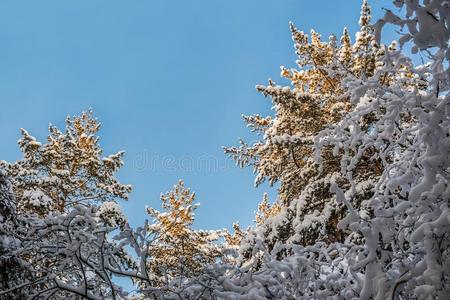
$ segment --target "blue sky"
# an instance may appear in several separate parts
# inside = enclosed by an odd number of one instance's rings
[[[146,205],[160,208],[159,194],[168,190],[181,178],[197,193],[197,201],[201,203],[197,216],[196,227],[211,229],[228,227],[238,219],[244,226],[252,224],[255,209],[266,190],[274,199],[275,191],[266,185],[254,189],[252,169],[238,169],[223,153],[221,146],[237,144],[238,138],[254,140],[239,115],[257,113],[265,115],[270,113],[271,102],[255,91],[254,85],[266,83],[269,77],[279,82],[279,65],[294,66],[295,57],[287,22],[292,21],[303,31],[313,28],[327,38],[331,33],[340,34],[346,25],[352,34],[356,32],[361,0],[332,1],[285,0],[281,1],[251,0],[239,1],[193,0],[149,0],[115,1],[111,0],[39,1],[2,0],[0,4],[0,159],[11,161],[21,158],[16,142],[22,126],[39,139],[44,141],[49,123],[63,126],[66,115],[74,115],[91,106],[102,124],[101,143],[106,155],[119,150],[126,150],[125,165],[118,175],[122,182],[132,184],[134,189],[129,202],[122,206],[134,226],[145,218],[144,209]],[[375,17],[382,15],[381,6],[390,6],[389,1],[371,1]]]

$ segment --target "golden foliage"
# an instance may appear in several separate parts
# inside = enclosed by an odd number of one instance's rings
[[[225,240],[227,244],[228,245],[233,247],[238,246],[239,246],[245,234],[243,230],[240,227],[239,222],[234,222],[232,228],[233,226],[233,234],[231,234],[227,231],[225,234]]]
[[[266,220],[271,217],[275,216],[280,212],[282,207],[280,204],[276,203],[270,204],[268,199],[268,195],[269,194],[265,193],[262,201],[258,206],[258,210],[256,213],[255,219],[257,224],[263,224],[265,220]]]
[[[370,8],[365,0],[362,6],[359,31],[356,35],[356,39],[353,44],[348,31],[345,27],[340,38],[332,36],[325,42],[318,33],[312,30],[309,36],[290,23],[291,32],[297,54],[296,67],[292,68],[281,67],[281,76],[289,81],[291,87],[282,87],[269,80],[268,86],[258,86],[257,90],[271,98],[274,105],[274,116],[263,118],[258,115],[243,118],[251,128],[259,127],[263,139],[251,145],[242,142],[240,147],[225,148],[225,152],[237,160],[239,166],[252,165],[257,176],[255,180],[257,186],[267,179],[271,185],[279,182],[278,200],[271,206],[265,196],[256,214],[257,227],[282,212],[284,220],[268,221],[275,227],[267,229],[266,235],[274,240],[266,242],[269,246],[279,242],[291,241],[304,244],[308,244],[318,239],[329,241],[342,239],[342,234],[334,226],[342,215],[342,207],[334,203],[333,196],[329,190],[329,183],[332,177],[340,172],[340,158],[342,153],[334,153],[331,147],[322,148],[323,169],[319,169],[316,163],[313,145],[318,134],[327,127],[340,121],[352,108],[349,98],[349,89],[347,85],[349,77],[356,82],[374,75],[376,68],[384,66],[375,64],[383,55],[383,50],[376,44],[370,23]],[[368,178],[380,173],[374,166],[378,163],[368,158],[365,173]],[[302,226],[305,216],[313,216],[314,222],[304,222],[312,226]],[[370,119],[362,127],[368,128]],[[339,182],[346,184],[344,179]]]
[[[266,96],[270,96],[274,102],[275,116],[263,118],[258,115],[243,118],[252,127],[259,126],[264,136],[264,140],[248,146],[244,143],[239,147],[226,148],[225,151],[238,160],[239,165],[245,165],[241,161],[254,166],[257,175],[256,186],[268,179],[270,183],[280,182],[279,199],[286,205],[296,198],[312,178],[318,174],[313,161],[314,152],[312,146],[315,136],[329,125],[338,122],[352,107],[347,94],[347,87],[343,85],[343,81],[350,76],[356,78],[369,77],[373,75],[376,66],[375,61],[383,52],[376,43],[369,23],[371,18],[369,5],[364,1],[361,12],[360,29],[356,36],[356,42],[352,44],[348,30],[345,28],[338,44],[336,37],[331,36],[327,42],[322,41],[320,34],[314,31],[308,36],[291,24],[290,27],[297,55],[297,68],[289,68],[281,67],[281,76],[289,80],[293,88],[281,87],[270,81],[268,86],[260,86],[256,88]],[[331,173],[339,167],[338,158],[324,153],[330,160],[324,173]]]
[[[185,187],[183,182],[179,181],[172,190],[165,194],[161,195],[163,213],[151,208],[147,209],[148,214],[154,218],[154,222],[150,227],[150,231],[154,233],[156,237],[154,242],[149,246],[148,251],[150,259],[148,265],[156,285],[162,285],[167,278],[173,278],[177,276],[198,274],[206,264],[214,262],[221,254],[220,247],[213,243],[223,235],[221,231],[205,231],[195,230],[191,227],[194,221],[194,212],[198,205],[193,204],[195,200],[195,194]]]
[[[19,145],[23,153],[23,159],[6,166],[6,170],[13,180],[13,187],[16,195],[19,200],[19,209],[24,212],[33,212],[43,216],[53,210],[63,211],[72,206],[90,202],[114,201],[118,198],[127,199],[132,186],[122,184],[113,176],[123,164],[122,159],[123,151],[106,157],[102,157],[102,150],[99,145],[99,139],[96,135],[100,128],[100,123],[93,117],[93,113],[90,109],[79,116],[67,117],[65,132],[61,132],[57,127],[50,125],[46,144],[43,145],[22,128],[22,137],[19,141]]]

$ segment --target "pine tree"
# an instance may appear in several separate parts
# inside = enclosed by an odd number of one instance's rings
[[[353,106],[349,99],[349,89],[346,78],[352,77],[356,80],[371,77],[374,73],[377,58],[381,57],[385,50],[377,45],[370,22],[370,8],[365,0],[361,10],[360,27],[355,44],[351,43],[348,30],[344,29],[339,45],[333,35],[324,43],[319,34],[313,31],[309,37],[291,24],[290,27],[298,58],[297,63],[298,69],[281,67],[281,75],[290,81],[292,88],[279,86],[269,79],[269,86],[257,86],[257,90],[271,98],[275,110],[274,115],[265,118],[258,115],[243,117],[250,128],[263,136],[262,140],[251,145],[241,141],[240,147],[225,148],[225,152],[232,156],[240,167],[252,166],[257,174],[254,184],[259,185],[266,179],[272,185],[279,181],[278,198],[271,208],[265,199],[260,206],[260,212],[257,216],[257,236],[265,241],[269,251],[278,243],[288,243],[308,245],[320,240],[327,242],[343,241],[347,235],[337,228],[337,223],[345,214],[345,205],[336,203],[330,189],[331,183],[336,182],[341,186],[349,186],[349,181],[340,174],[342,152],[335,147],[331,146],[321,148],[321,167],[317,165],[313,146],[319,133],[327,127],[340,121]],[[357,195],[353,197],[356,207],[372,191],[374,179],[381,174],[379,161],[370,159],[373,149],[366,149],[364,154],[366,158],[358,163],[360,182]],[[371,120],[367,119],[364,126],[367,131]],[[263,214],[271,217],[261,218]]]
[[[19,141],[20,148],[23,153],[23,158],[15,163],[7,164],[3,162],[5,170],[12,181],[14,193],[19,200],[18,207],[19,211],[36,213],[42,216],[46,215],[51,211],[63,212],[76,205],[97,202],[114,201],[118,198],[127,199],[132,186],[122,184],[113,176],[123,164],[122,157],[125,152],[119,152],[102,158],[102,150],[99,145],[99,139],[96,135],[100,128],[100,124],[94,117],[92,111],[86,111],[79,116],[67,117],[65,132],[62,132],[52,125],[49,126],[48,142],[44,145],[39,142],[25,130],[21,129],[22,135]]]
[[[7,248],[1,249],[4,260],[13,271],[13,265],[20,270],[21,277],[14,275],[14,279],[8,279],[11,291],[5,294],[0,293],[0,298],[23,293],[29,295],[53,295],[57,300],[76,293],[80,287],[85,287],[84,294],[107,295],[115,293],[116,287],[110,283],[103,259],[112,259],[114,267],[126,267],[128,261],[124,252],[116,248],[115,243],[109,240],[108,234],[119,226],[125,226],[126,220],[114,202],[118,199],[127,199],[131,186],[121,184],[114,175],[122,165],[123,151],[103,158],[97,135],[100,125],[94,117],[92,111],[86,111],[79,116],[67,117],[65,133],[61,132],[54,126],[49,127],[50,133],[46,144],[40,143],[26,131],[22,129],[22,136],[18,142],[24,158],[14,163],[0,162],[0,167],[4,169],[4,178],[8,179],[10,197],[3,197],[0,225],[3,229],[11,229],[7,232],[10,236]],[[103,273],[97,277],[92,274],[99,270]],[[81,261],[88,256],[89,261]],[[92,290],[96,285],[98,290]],[[99,209],[95,204],[101,205]]]
[[[196,230],[192,228],[195,217],[194,211],[198,208],[198,204],[194,204],[195,198],[195,194],[185,187],[183,182],[179,181],[170,192],[161,195],[163,212],[160,212],[152,208],[147,208],[147,213],[154,218],[154,222],[150,226],[150,231],[154,236],[154,241],[149,246],[148,251],[149,255],[148,268],[150,274],[155,285],[160,286],[167,284],[175,278],[180,277],[192,277],[199,274],[206,265],[212,263],[221,256],[221,250],[219,245],[215,242],[225,234],[221,231],[208,231]]]

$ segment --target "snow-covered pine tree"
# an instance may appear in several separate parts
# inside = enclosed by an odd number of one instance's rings
[[[164,211],[160,212],[152,208],[147,208],[147,213],[155,220],[150,226],[149,232],[154,236],[152,243],[148,247],[148,257],[147,266],[153,283],[157,286],[164,286],[169,284],[176,278],[186,278],[193,277],[199,274],[206,265],[213,263],[222,256],[221,246],[215,241],[224,236],[225,231],[210,231],[196,230],[192,228],[195,217],[194,211],[200,206],[194,203],[196,194],[185,187],[183,181],[180,180],[171,191],[161,195],[162,207]]]
[[[118,198],[127,199],[132,186],[122,184],[113,176],[123,164],[122,157],[124,153],[120,152],[102,158],[102,150],[99,145],[99,139],[96,135],[101,126],[94,117],[92,111],[86,111],[79,116],[67,117],[65,132],[62,132],[52,125],[48,126],[50,132],[47,144],[41,144],[25,130],[21,129],[22,135],[19,141],[20,148],[23,153],[23,159],[11,164],[1,162],[12,182],[14,193],[19,200],[18,205],[19,211],[32,212],[44,216],[51,211],[57,211],[62,212],[75,205],[95,202],[114,201]]]
[[[385,51],[376,44],[373,30],[369,25],[371,17],[369,4],[364,0],[360,20],[360,29],[356,36],[356,42],[352,45],[348,30],[344,30],[339,44],[332,35],[328,42],[323,42],[318,33],[312,31],[310,38],[291,24],[290,27],[298,58],[297,65],[299,69],[282,67],[281,75],[291,81],[292,87],[280,87],[270,80],[268,86],[257,86],[257,90],[270,97],[275,110],[274,115],[264,118],[259,115],[244,116],[244,120],[252,130],[262,135],[262,140],[251,145],[241,141],[241,147],[225,148],[225,152],[232,156],[240,167],[252,166],[257,174],[254,184],[258,185],[267,179],[271,185],[279,181],[278,199],[271,207],[266,199],[261,203],[256,235],[248,235],[253,239],[263,239],[269,251],[278,243],[286,243],[308,245],[320,240],[327,242],[344,241],[346,234],[337,228],[338,221],[344,216],[345,206],[335,202],[334,196],[329,190],[332,182],[337,181],[344,186],[350,183],[340,175],[342,152],[337,151],[331,146],[321,148],[322,165],[320,169],[315,160],[313,145],[317,134],[327,127],[340,121],[345,114],[353,107],[349,99],[349,89],[343,79],[349,76],[356,78],[370,78],[377,68],[376,61]],[[371,182],[381,174],[380,161],[369,159],[372,149],[367,149],[364,155],[367,159],[361,161],[358,165],[360,180],[364,185],[359,190],[360,196],[354,198],[356,206],[373,191]],[[242,245],[248,250],[242,249],[244,256],[249,256],[254,242],[249,241],[251,245]],[[370,120],[365,120],[367,126]]]
[[[0,175],[1,194],[0,217],[0,234],[2,238],[0,249],[2,266],[12,271],[2,276],[3,285],[8,287],[0,291],[0,299],[25,295],[20,298],[49,298],[58,299],[83,296],[88,299],[95,299],[102,296],[115,298],[120,293],[120,289],[110,281],[112,273],[130,269],[133,265],[123,249],[110,239],[110,233],[121,227],[125,227],[127,221],[114,201],[118,198],[126,199],[131,186],[120,184],[114,176],[121,164],[122,152],[103,158],[96,134],[100,126],[90,110],[72,118],[67,118],[65,133],[60,132],[56,127],[51,126],[47,144],[43,145],[23,130],[19,144],[24,154],[24,158],[14,163],[0,162],[4,169]],[[102,204],[99,208],[95,203]]]

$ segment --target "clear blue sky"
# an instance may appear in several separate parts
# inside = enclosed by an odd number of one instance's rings
[[[254,189],[252,169],[240,170],[224,156],[221,146],[237,144],[238,138],[254,139],[241,120],[240,114],[259,113],[265,115],[270,113],[271,102],[254,90],[254,85],[266,83],[269,77],[279,82],[279,65],[294,66],[295,57],[287,21],[292,21],[305,32],[313,28],[327,38],[331,33],[340,34],[344,26],[348,26],[352,34],[356,32],[361,0],[333,1],[279,0],[275,1],[257,0],[193,0],[149,0],[115,1],[111,0],[37,1],[3,0],[0,4],[0,159],[13,161],[21,157],[16,143],[21,126],[43,141],[50,122],[62,127],[65,117],[91,107],[103,125],[101,143],[107,155],[121,149],[126,150],[125,165],[119,175],[122,182],[132,184],[134,188],[130,201],[122,206],[135,226],[144,219],[145,205],[160,208],[159,194],[168,190],[181,178],[197,193],[197,199],[201,204],[197,214],[196,227],[211,229],[228,227],[237,219],[245,226],[252,223],[255,209],[265,191],[271,191],[267,185]],[[374,16],[381,16],[381,5],[390,6],[389,1],[372,1]],[[214,159],[217,165],[207,166]]]

